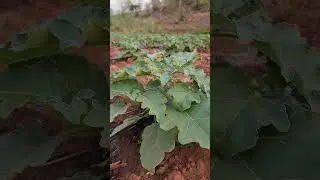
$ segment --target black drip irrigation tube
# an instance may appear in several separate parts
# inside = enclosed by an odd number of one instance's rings
[[[111,164],[114,161],[118,161],[119,153],[119,148],[120,150],[119,144],[121,140],[121,139],[129,137],[130,138],[140,136],[143,130],[146,126],[150,125],[155,122],[154,119],[155,119],[154,116],[146,116],[148,117],[144,117],[137,122],[128,126],[110,137],[109,156],[109,160]],[[113,129],[110,129],[111,131],[112,133]],[[110,172],[109,175],[110,176],[111,176]]]
[[[135,132],[142,131],[146,126],[150,125],[155,122],[154,117],[155,116],[148,116],[141,119],[137,122],[128,126],[115,134],[114,135],[110,137],[110,142],[112,143],[116,140],[123,136],[128,132],[135,131]],[[110,132],[111,132],[115,129],[113,128],[112,128]]]

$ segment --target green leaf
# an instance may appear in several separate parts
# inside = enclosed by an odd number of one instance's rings
[[[26,33],[19,33],[15,35],[12,40],[10,46],[11,46],[10,49],[14,51],[22,51],[24,50],[26,46],[26,42],[28,39],[28,34]]]
[[[272,28],[272,25],[264,20],[263,17],[264,16],[263,11],[260,10],[246,16],[240,18],[235,21],[235,22],[237,29],[237,33],[240,41],[246,42],[250,42],[254,40],[265,40],[265,37],[266,31]]]
[[[174,149],[175,145],[176,136],[177,132],[175,128],[169,131],[165,131],[159,127],[157,123],[154,123],[154,124],[147,126],[144,130],[142,134],[142,141],[140,149],[140,157],[141,163],[144,168],[148,170],[152,170],[153,169],[158,165],[159,165],[164,158],[165,152],[170,152]]]
[[[105,127],[101,132],[100,135],[101,133],[101,138],[99,143],[101,147],[105,148],[109,148],[110,146],[109,132],[109,128]]]
[[[220,160],[217,156],[213,156],[212,160],[211,173],[212,174],[211,178],[214,179],[234,180],[235,179],[255,180],[262,180],[262,179],[258,177],[252,169],[248,168],[246,162],[241,160],[242,159],[230,160]]]
[[[12,133],[5,135],[0,136],[0,158],[3,160],[0,166],[1,172],[0,179],[11,179],[15,173],[19,173],[28,166],[37,166],[42,164],[46,162],[51,156],[54,150],[60,143],[58,137],[49,137],[45,131],[36,121],[27,121],[24,125],[24,127],[17,130],[17,132]]]
[[[109,117],[109,113],[106,111],[105,107],[101,106],[96,100],[92,100],[92,108],[84,119],[83,122],[85,124],[91,127],[102,127],[106,126],[107,122],[107,118]]]
[[[74,92],[78,92],[84,89],[92,89],[95,93],[95,98],[102,104],[110,97],[105,93],[109,91],[109,85],[108,80],[104,71],[96,66],[88,62],[88,60],[82,56],[79,56],[67,54],[61,54],[54,56],[56,60],[52,62],[58,69],[60,74],[62,74],[66,81],[64,85],[67,85],[68,90],[72,90]],[[73,66],[75,68],[69,68]]]
[[[126,70],[128,69],[120,69],[122,70],[113,73],[112,75],[111,84],[114,84],[124,80],[128,80],[130,76],[129,75],[131,74],[128,74],[132,72],[128,71]]]
[[[179,84],[175,84],[174,87],[169,89],[168,91],[168,95],[173,96],[173,103],[174,107],[180,111],[183,111],[190,108],[193,102],[200,103],[200,94],[187,86],[188,85],[181,83],[177,83]]]
[[[306,112],[301,109],[294,113],[291,120],[292,120],[293,125],[291,134],[281,137],[275,137],[270,139],[266,138],[265,140],[260,141],[256,149],[250,156],[243,156],[243,158],[247,163],[249,167],[254,168],[259,175],[264,179],[294,178],[309,179],[314,179],[318,177],[318,170],[313,166],[318,163],[320,158],[318,154],[319,148],[319,136],[317,132],[320,124],[320,120],[319,115],[314,114],[311,119],[307,119]],[[266,169],[266,167],[274,173],[269,173]],[[263,161],[263,165],[259,163]]]
[[[105,37],[109,35],[103,28],[107,23],[106,17],[107,16],[103,9],[88,6],[86,7],[74,7],[66,11],[60,13],[56,19],[47,21],[47,22],[40,24],[36,24],[31,28],[23,31],[19,33],[6,44],[9,46],[1,46],[0,53],[1,64],[10,64],[31,59],[55,54],[60,51],[59,46],[60,44],[60,48],[73,47],[79,47],[83,45],[82,35],[86,35],[88,32],[92,32],[92,28],[86,29],[87,28],[81,29],[81,25],[85,24],[88,20],[92,21],[97,27],[94,32],[94,36]],[[87,44],[93,42],[97,43],[102,42],[106,43],[105,38],[100,38],[98,42],[96,37],[93,41],[87,41]],[[85,33],[81,33],[82,29]]]
[[[248,104],[249,100],[250,93],[248,89],[248,86],[250,82],[250,78],[245,75],[237,69],[233,68],[215,67],[212,71],[212,75],[211,82],[215,88],[213,88],[212,96],[212,100],[210,105],[211,107],[213,117],[212,118],[212,123],[211,123],[214,134],[217,132],[221,133],[226,131],[230,123],[234,121],[242,109]],[[226,109],[228,109],[228,113],[225,112]],[[213,141],[218,140],[217,138]]]
[[[47,67],[40,63],[31,65],[25,68],[10,68],[10,72],[2,72],[0,78],[0,82],[2,85],[0,88],[0,100],[3,100],[0,103],[0,117],[5,118],[9,116],[12,111],[16,108],[22,107],[28,103],[39,103],[46,102],[47,99],[59,97],[64,96],[66,89],[64,79],[57,71],[57,69],[53,67]]]
[[[2,72],[0,78],[0,82],[2,85],[0,88],[0,93],[9,94],[7,93],[14,94],[18,94],[27,96],[46,97],[61,97],[65,95],[66,89],[64,78],[61,74],[58,73],[58,69],[54,67],[50,66],[44,62],[39,62],[28,67],[12,69],[8,72]]]
[[[292,129],[290,133],[270,137],[266,137],[260,140],[257,146],[252,150],[245,153],[238,157],[238,161],[229,161],[221,160],[221,162],[230,164],[232,166],[238,166],[237,172],[230,168],[226,171],[219,167],[218,162],[216,165],[217,168],[213,167],[212,173],[216,178],[221,177],[227,177],[231,174],[240,179],[258,179],[255,177],[260,177],[260,179],[317,179],[319,176],[318,170],[315,165],[319,163],[320,158],[318,153],[320,149],[319,144],[319,135],[318,131],[320,123],[319,114],[313,114],[309,119],[305,110],[301,109],[292,114],[291,120],[292,122]],[[248,171],[255,175],[250,178],[243,176],[245,172],[249,173]],[[240,160],[243,163],[239,163]]]
[[[150,80],[147,85],[146,89],[148,90],[152,90],[157,91],[161,89],[162,88],[161,85],[161,81],[157,80]]]
[[[117,116],[126,112],[129,106],[124,103],[120,102],[117,102],[110,105],[110,122],[113,122],[115,117],[117,117]]]
[[[263,126],[272,125],[280,132],[288,132],[291,124],[288,116],[286,112],[286,107],[278,101],[273,101],[264,99],[263,101],[253,102],[249,104],[241,111],[236,119],[228,128],[229,133],[228,133],[226,141],[227,147],[223,147],[233,155],[255,147],[259,136],[258,130]]]
[[[169,57],[165,59],[165,62],[170,65],[172,65],[177,68],[181,68],[187,64],[189,64],[193,61],[198,57],[198,54],[194,52],[177,52],[179,53],[174,53],[169,56]]]
[[[199,143],[201,147],[210,149],[210,103],[209,99],[202,98],[201,103],[192,105],[190,109],[186,110],[187,111],[180,112],[171,107],[167,107],[165,120],[160,122],[160,127],[165,130],[173,129],[173,127],[177,127],[179,131],[178,139],[181,144],[186,144],[190,143],[195,142]]]
[[[133,33],[121,34],[111,33],[111,41],[113,40],[117,41],[114,44],[118,46],[123,47],[128,50],[135,51],[140,49],[140,50],[146,47],[156,47],[164,50],[168,52],[172,52],[183,51],[189,48],[191,51],[195,48],[209,48],[210,37],[209,33],[199,34],[190,33],[178,34],[158,34],[152,33],[148,34],[144,33]]]
[[[5,95],[5,97],[2,96],[5,94],[1,94],[2,97],[0,97],[2,100],[0,103],[0,118],[5,119],[17,108],[23,107],[26,103],[30,102],[29,96],[9,95]]]
[[[74,113],[76,113],[74,118],[76,119],[80,119],[81,117],[81,115],[86,114],[88,111],[88,106],[84,101],[77,97],[74,97],[71,102],[71,106],[74,111]]]
[[[88,22],[84,25],[84,29],[82,35],[83,38],[86,44],[91,45],[98,45],[102,44],[107,43],[109,36],[109,32],[96,25],[96,21],[92,20],[88,20]]]
[[[65,118],[69,121],[74,124],[80,124],[81,122],[81,116],[87,114],[88,112],[88,106],[84,101],[79,98],[75,96],[72,100],[70,105],[60,100],[59,100],[52,102],[51,103],[56,110],[63,114]]]
[[[58,38],[59,38],[62,43],[60,47],[63,48],[74,46],[75,47],[81,47],[83,44],[83,40],[81,34],[80,29],[79,29],[71,23],[65,20],[59,19],[55,19],[57,20],[53,20],[48,26],[49,29],[51,33],[52,33]]]
[[[217,88],[213,88],[212,99],[210,104],[212,113],[211,132],[213,139],[211,142],[213,149],[225,155],[230,153],[233,151],[232,146],[230,141],[228,142],[229,127],[235,122],[239,115],[245,108],[251,100],[250,96],[251,96],[250,92],[248,88],[250,83],[251,78],[247,76],[238,69],[233,67],[229,68],[216,66],[212,71],[211,83]],[[256,131],[256,127],[253,121],[253,127],[249,126],[246,128],[255,128],[253,130],[246,133],[248,134],[254,131],[254,135],[248,137],[248,139],[252,138],[256,139],[255,135]],[[235,129],[241,131],[242,126],[238,126],[240,127],[235,127]],[[230,149],[225,147],[231,147]],[[226,114],[226,109],[228,110]]]
[[[14,169],[20,171],[20,172],[27,166],[39,166],[43,164],[47,161],[48,161],[55,149],[59,144],[60,142],[58,138],[52,138],[47,141],[47,142],[40,144],[40,146],[31,152],[30,152],[28,156],[21,159],[19,163],[15,165]]]
[[[318,113],[320,113],[320,91],[315,91],[311,92],[309,97],[308,98],[309,102],[311,106],[312,111]]]
[[[211,26],[212,28],[211,32],[212,31],[214,36],[219,36],[218,32],[227,34],[228,33],[236,35],[237,30],[233,20],[232,20],[221,14],[219,14],[212,12],[210,16],[211,16],[210,18],[212,19],[213,23]]]
[[[131,76],[134,77],[136,77],[136,74],[138,66],[137,64],[134,64],[126,68],[125,69],[126,73]]]
[[[91,89],[82,89],[78,92],[77,92],[76,96],[80,98],[81,99],[89,99],[93,98],[96,94],[95,91],[94,91]]]
[[[42,49],[49,43],[55,44],[56,43],[58,45],[57,39],[49,32],[47,28],[38,28],[40,29],[36,29],[32,32],[30,32],[27,40],[25,44],[26,46],[26,48],[42,48]],[[56,47],[58,47],[57,45]]]
[[[110,84],[110,91],[111,93],[110,98],[114,98],[112,97],[117,96],[123,95],[128,97],[132,100],[135,101],[138,96],[138,95],[143,89],[143,87],[135,80],[123,80],[125,81],[120,81],[116,83],[112,84]]]
[[[281,68],[281,72],[286,81],[292,83],[298,90],[302,94],[306,96],[311,99],[310,103],[312,104],[312,91],[316,90],[320,90],[320,86],[318,82],[320,80],[319,61],[320,56],[318,52],[314,49],[310,48],[306,43],[305,39],[300,37],[298,31],[296,27],[284,24],[277,24],[268,29],[264,34],[265,39],[264,40],[265,42],[263,46],[261,46],[262,42],[258,47],[260,51],[261,51],[273,61]],[[301,61],[302,58],[306,61]]]
[[[206,76],[203,70],[201,69],[196,69],[191,65],[184,68],[184,74],[191,76],[192,79],[197,82],[198,86],[206,93],[207,97],[210,97],[210,78]]]
[[[216,150],[225,155],[235,155],[240,152],[247,150],[254,147],[258,139],[258,131],[262,126],[272,125],[280,132],[288,132],[291,124],[287,113],[287,102],[286,98],[275,98],[271,99],[263,98],[256,99],[249,90],[250,78],[245,76],[245,75],[234,68],[215,68],[213,71],[213,78],[211,78],[211,82],[220,88],[214,88],[213,93],[213,100],[211,103],[212,109],[214,116],[211,124],[213,132],[212,134],[214,138],[213,143]],[[228,113],[224,113],[223,109],[228,109]]]
[[[152,90],[147,90],[137,97],[137,101],[142,103],[141,106],[143,108],[148,108],[149,110],[149,114],[151,115],[155,115],[158,122],[162,121],[165,117],[165,115],[167,99],[160,91]]]
[[[172,77],[169,73],[170,72],[165,72],[161,74],[160,77],[161,85],[164,86],[170,81]]]
[[[320,84],[318,83],[320,79],[320,63],[319,65],[320,56],[319,52],[315,49],[311,49],[306,55],[306,56],[301,58],[305,59],[308,63],[305,62],[300,59],[300,63],[295,66],[295,69],[299,74],[303,81],[304,91],[306,95],[311,95],[312,93],[312,91],[320,91]],[[297,59],[296,59],[297,61],[299,60]]]
[[[0,78],[0,82],[4,85],[0,87],[0,112],[0,116],[3,118],[7,117],[15,108],[23,106],[29,103],[48,103],[54,106],[58,110],[70,121],[77,124],[80,123],[80,117],[87,112],[85,104],[82,99],[86,99],[86,96],[92,97],[93,93],[97,99],[103,103],[107,97],[106,92],[108,88],[105,75],[102,70],[100,70],[89,64],[85,58],[79,58],[78,56],[58,55],[53,60],[48,61],[48,57],[40,58],[30,62],[23,62],[12,65],[9,68],[9,72],[2,72]],[[76,92],[78,91],[77,97],[74,97],[71,104],[62,101],[62,99],[69,99],[70,93]],[[93,92],[84,92],[91,88]],[[71,66],[76,68],[69,69]]]

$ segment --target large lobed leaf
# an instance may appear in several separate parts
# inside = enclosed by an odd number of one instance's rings
[[[166,118],[160,122],[160,127],[165,130],[169,130],[175,127],[179,130],[178,139],[181,144],[188,144],[194,142],[199,143],[201,147],[210,149],[210,100],[203,97],[202,96],[201,103],[192,105],[189,109],[182,112],[177,110],[172,107],[167,107],[166,114]]]
[[[104,127],[109,123],[107,119],[108,119],[109,115],[106,108],[99,103],[98,101],[93,99],[91,103],[92,107],[92,108],[84,118],[83,121],[83,123],[91,127]]]
[[[107,87],[106,77],[103,71],[90,64],[84,59],[77,56],[63,55],[57,55],[54,60],[47,61],[47,57],[33,60],[33,61],[18,63],[10,66],[8,72],[1,73],[0,82],[4,85],[0,87],[0,117],[5,119],[16,109],[27,105],[30,103],[42,103],[51,105],[58,111],[68,120],[74,124],[81,124],[84,115],[86,118],[86,122],[99,122],[102,124],[106,124],[106,119],[108,118],[108,114],[104,108],[102,116],[96,116],[94,110],[98,108],[89,109],[87,101],[95,99],[95,104],[104,104],[107,96]],[[70,66],[77,67],[70,70]]]
[[[213,114],[211,125],[213,131],[212,135],[213,139],[212,143],[215,151],[219,151],[219,153],[226,155],[236,155],[237,153],[245,151],[254,147],[255,146],[259,136],[258,131],[262,126],[272,125],[280,132],[288,132],[290,128],[290,121],[289,121],[286,109],[286,103],[285,99],[274,99],[260,98],[258,99],[254,98],[248,88],[249,87],[250,77],[248,77],[234,68],[220,68],[218,67],[214,69],[212,81],[217,88],[213,89],[213,99],[211,103]],[[228,109],[228,113],[223,113],[227,109]]]
[[[107,26],[106,14],[103,9],[90,6],[80,7],[76,6],[68,10],[59,13],[55,19],[49,20],[39,25],[36,25],[32,28],[23,31],[19,33],[8,42],[4,46],[0,48],[0,65],[10,64],[35,58],[55,54],[66,48],[73,47],[80,47],[86,44],[91,44],[96,45],[107,44],[107,40],[109,36],[108,31],[102,27]]]
[[[224,18],[223,22],[234,22],[228,25],[233,27],[231,32],[241,41],[249,42],[254,44],[260,52],[261,52],[280,67],[283,76],[288,83],[293,83],[300,92],[306,96],[313,111],[318,112],[319,101],[317,100],[319,96],[314,93],[320,90],[319,81],[319,65],[320,54],[317,52],[307,44],[306,39],[300,36],[297,26],[281,23],[274,24],[269,21],[264,8],[262,8],[260,1],[239,0],[231,3],[219,1],[213,2],[214,6],[215,16],[223,16]],[[216,21],[213,26],[221,26],[220,21]],[[229,32],[228,28],[225,32]]]
[[[140,156],[141,162],[144,168],[151,170],[155,168],[164,158],[165,152],[169,152],[173,150],[175,146],[176,136],[177,132],[175,128],[169,131],[165,131],[159,127],[160,126],[156,123],[153,124],[148,126],[144,129],[142,136],[142,141],[140,149]]]
[[[110,92],[110,98],[112,98],[116,96],[120,96],[123,95],[128,97],[132,100],[135,101],[137,98],[139,94],[143,89],[143,87],[135,80],[125,80],[112,84],[111,83]]]
[[[313,114],[311,118],[307,118],[305,110],[300,109],[294,113],[291,119],[292,123],[292,132],[283,136],[277,136],[260,140],[256,147],[250,151],[241,155],[235,160],[221,160],[216,157],[213,157],[212,178],[217,179],[222,179],[230,180],[236,177],[240,179],[256,180],[257,179],[317,179],[319,176],[317,165],[320,160],[318,153],[319,151],[319,137],[318,133],[319,123],[319,114]]]
[[[1,179],[11,179],[14,174],[19,173],[28,166],[37,166],[42,164],[46,162],[51,156],[55,148],[59,145],[60,141],[58,137],[49,137],[45,131],[37,122],[33,121],[29,121],[26,123],[24,123],[24,127],[19,129],[15,132],[5,135],[0,136],[0,156],[2,160],[0,167],[1,173],[0,175]]]
[[[182,111],[186,110],[190,108],[193,102],[200,103],[200,93],[195,91],[187,86],[186,84],[178,83],[179,84],[175,84],[172,88],[168,90],[167,94],[173,97],[172,105],[178,110]]]
[[[165,114],[167,106],[166,107],[167,99],[160,91],[152,90],[147,90],[138,96],[137,101],[142,103],[141,106],[143,108],[147,108],[149,109],[149,113],[150,115],[154,115],[156,116],[156,120],[159,122],[165,118]]]

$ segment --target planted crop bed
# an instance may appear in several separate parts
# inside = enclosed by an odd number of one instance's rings
[[[118,179],[160,179],[167,178],[208,179],[210,170],[210,155],[209,151],[210,141],[210,106],[209,102],[210,94],[209,77],[210,69],[209,34],[141,34],[135,33],[133,34],[112,34],[112,41],[110,55],[111,99],[110,111],[111,133],[111,160],[113,164],[112,177]]]

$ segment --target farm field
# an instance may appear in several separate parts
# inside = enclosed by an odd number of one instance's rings
[[[109,144],[105,137],[109,136],[105,130],[107,115],[104,106],[108,89],[104,71],[108,73],[105,62],[108,46],[105,35],[109,34],[101,16],[105,17],[105,12],[98,8],[77,6],[71,1],[57,1],[53,2],[33,1],[29,4],[15,1],[11,4],[1,4],[2,10],[0,14],[1,20],[0,51],[1,63],[1,82],[11,82],[10,86],[2,86],[0,92],[1,137],[5,140],[9,138],[19,138],[20,132],[27,133],[34,130],[29,136],[25,136],[25,140],[47,134],[56,141],[49,141],[45,149],[36,149],[44,156],[29,156],[21,162],[16,159],[12,159],[13,163],[0,166],[1,178],[12,177],[16,179],[68,179],[87,178],[104,179],[110,177],[108,160]],[[186,33],[185,37],[161,35],[156,35],[154,41],[146,49],[150,54],[162,50],[159,57],[166,58],[166,63],[155,64],[138,71],[147,76],[138,80],[146,83],[151,73],[147,68],[158,75],[164,66],[168,72],[179,69],[184,65],[188,65],[190,78],[185,77],[182,73],[175,73],[174,77],[170,79],[170,73],[165,73],[159,84],[172,80],[176,83],[181,81],[187,85],[176,86],[188,91],[190,85],[195,85],[189,90],[197,90],[196,85],[191,76],[199,82],[202,90],[197,92],[180,107],[180,102],[174,102],[179,107],[184,109],[190,105],[198,104],[209,105],[203,99],[202,95],[208,96],[208,82],[200,82],[199,78],[205,79],[209,72],[209,34],[195,35]],[[192,179],[200,177],[208,177],[209,171],[209,151],[203,149],[196,145],[190,145],[182,148],[178,145],[163,163],[162,172],[158,170],[154,175],[146,178],[175,178],[188,177]],[[126,136],[125,141],[134,144],[128,147],[123,141],[117,148],[112,147],[113,153],[119,153],[119,148],[129,148],[121,151],[122,155],[111,156],[113,160],[122,162],[126,161],[127,166],[115,170],[124,172],[123,177],[115,172],[117,178],[135,178],[134,174],[142,177],[149,174],[141,164],[139,155],[140,143],[130,138],[139,137],[146,124],[132,126],[133,132],[123,131]],[[113,74],[116,82],[122,79],[124,70],[132,76],[136,70],[133,65],[134,60],[142,61],[141,57],[150,58],[143,54],[139,54],[142,49],[137,43],[129,44],[138,36],[130,36],[126,37],[115,35],[115,42],[111,46],[111,53],[117,54],[112,61],[112,72],[116,72],[123,64],[122,72]],[[11,145],[22,152],[11,151],[18,157],[24,153],[33,152],[21,143]],[[23,73],[44,73],[41,68],[47,67],[52,74],[50,81],[40,74],[31,77]],[[170,16],[164,16],[162,25],[167,32],[175,22],[170,20]],[[196,22],[193,15],[188,17],[182,23],[176,24],[184,31],[190,28],[188,23],[190,19]],[[24,99],[26,93],[32,98],[35,92],[43,91],[45,99]],[[130,119],[141,115],[141,109],[133,105]],[[56,87],[58,91],[48,92],[49,89],[41,89],[47,79],[47,85],[53,83],[51,87]],[[122,140],[123,134],[113,136],[113,145]],[[14,86],[21,82],[30,82],[28,86],[36,89]],[[196,13],[195,17],[204,20],[204,15],[208,18],[208,13]],[[208,31],[208,24],[201,23],[199,29]],[[10,81],[6,81],[7,78],[14,78],[18,73],[20,78]],[[7,91],[16,93],[13,97],[7,97]],[[200,144],[208,148],[208,139]],[[12,157],[12,154],[2,153],[7,157]],[[1,146],[0,150],[7,152],[6,148]],[[17,168],[13,167],[16,162],[20,163]],[[163,42],[163,37],[168,37],[167,42]],[[185,169],[186,162],[192,165]],[[174,66],[167,66],[171,60]],[[11,133],[17,130],[18,136]],[[122,120],[116,120],[117,126]],[[151,162],[151,167],[158,164]],[[174,61],[178,58],[184,61]],[[14,21],[7,21],[10,17]],[[26,143],[40,143],[27,141]],[[207,112],[204,118],[208,119]],[[140,42],[146,41],[145,37]],[[44,138],[44,143],[49,139]],[[134,59],[140,56],[140,60]],[[58,97],[51,99],[53,95]],[[175,142],[171,140],[171,146]],[[188,44],[186,49],[184,43]],[[41,79],[31,79],[37,77]]]
[[[111,135],[111,159],[114,169],[111,170],[111,177],[118,180],[131,179],[209,179],[210,170],[209,131],[209,124],[210,107],[208,101],[210,91],[209,82],[210,67],[209,34],[203,33],[157,34],[135,33],[122,34],[112,33],[111,38],[110,58],[111,88],[111,94],[125,90],[126,96],[115,96],[110,107],[112,112],[120,112],[119,116],[111,113],[114,118],[111,123],[111,130],[119,132]],[[142,101],[142,106],[132,101],[134,95],[129,93],[129,89],[140,85],[146,97]],[[177,124],[178,129],[173,129],[174,124],[169,125],[170,121]],[[149,113],[145,113],[145,108],[150,108]],[[162,133],[171,133],[172,138]],[[158,118],[165,114],[164,119]],[[165,143],[170,145],[167,150]],[[173,117],[178,118],[175,123]],[[179,113],[173,116],[172,112]],[[198,126],[192,123],[201,123]],[[127,87],[123,82],[127,82]],[[186,116],[190,112],[190,117]],[[199,147],[199,142],[203,148]]]

